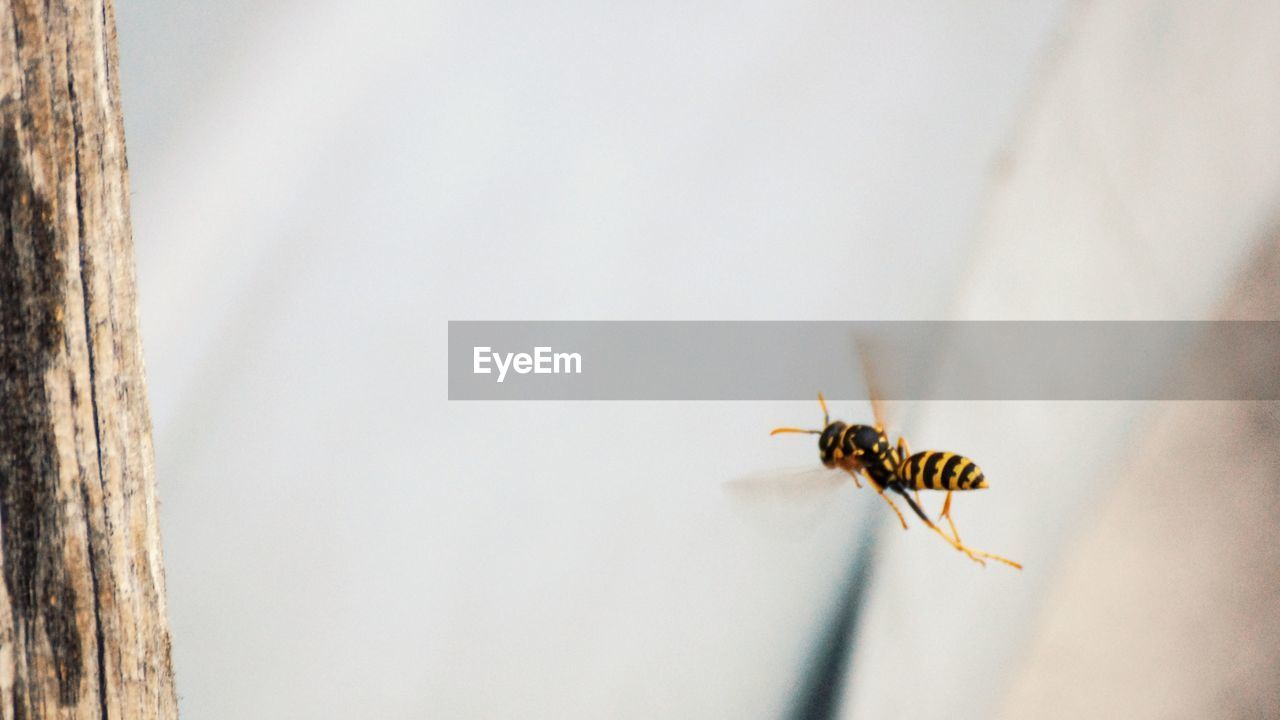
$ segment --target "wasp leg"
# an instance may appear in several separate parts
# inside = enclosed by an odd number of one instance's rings
[[[839,466],[849,473],[852,478],[856,488],[861,489],[862,485],[860,481],[860,474],[859,470],[861,466],[857,461],[852,458],[848,458]],[[838,449],[836,450],[836,460],[841,460]]]
[[[1020,570],[1022,569],[1022,565],[1016,562],[997,555],[971,549],[964,545],[961,540],[951,514],[951,506],[952,492],[948,491],[940,517],[945,518],[950,526],[953,537],[948,539],[954,547],[964,552],[971,558],[981,563],[975,555],[1003,563]]]
[[[900,484],[894,484],[893,489],[905,498],[915,512],[926,525],[928,527],[944,539],[956,549],[966,554],[969,558],[982,565],[985,566],[985,562],[979,557],[980,553],[972,551],[947,535],[930,520],[916,502],[914,502]]]
[[[891,488],[903,497],[914,512],[927,524],[931,524],[930,520],[924,512],[919,502],[918,492],[915,493],[916,499],[913,501],[911,497],[906,494],[903,483],[899,481],[892,483]]]
[[[935,525],[929,522],[929,527],[957,550],[963,552],[972,560],[985,567],[985,561],[981,558],[987,554],[971,550],[958,541],[949,536],[943,531]],[[992,558],[996,560],[1001,558]]]
[[[904,530],[908,529],[908,526],[903,515],[891,498],[889,498],[879,486],[874,483],[871,483],[879,495],[886,501],[896,514]]]
[[[893,510],[897,516],[904,530],[909,528],[902,513],[896,505],[875,480],[868,475],[867,479],[870,485],[874,488],[881,498],[885,500]],[[857,478],[857,470],[849,469],[848,471]]]
[[[962,542],[950,513],[952,497],[953,492],[949,490],[946,495],[940,517],[946,519],[952,532],[952,535],[957,542]]]
[[[897,468],[900,475],[902,467],[910,456],[910,451],[907,442],[904,437],[899,436],[897,443]],[[917,489],[913,488],[913,491],[917,505],[922,503]]]

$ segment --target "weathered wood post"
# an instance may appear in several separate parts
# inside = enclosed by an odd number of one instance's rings
[[[0,718],[24,720],[51,718],[171,718],[177,715],[166,617],[150,429],[137,324],[133,258],[113,8],[111,0],[0,0],[0,566]]]

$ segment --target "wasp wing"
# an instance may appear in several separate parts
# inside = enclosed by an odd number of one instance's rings
[[[802,467],[767,471],[741,476],[725,481],[724,485],[726,492],[737,499],[756,501],[794,500],[801,501],[816,495],[829,495],[842,485],[851,481],[851,476],[843,470],[822,467],[806,466]]]
[[[837,490],[843,486],[851,484],[851,476],[843,470],[809,466],[804,468],[775,470],[736,477],[722,484],[734,510],[752,525],[771,527],[788,535],[794,535],[810,530],[826,512],[838,502],[835,496]]]
[[[884,428],[892,441],[905,432],[905,428],[909,426],[913,420],[915,405],[911,405],[911,413],[905,413],[901,402],[893,402],[885,400],[885,382],[878,371],[880,366],[885,362],[883,358],[878,360],[874,344],[869,345],[862,342],[855,342],[856,351],[863,375],[863,382],[871,407],[875,423]]]

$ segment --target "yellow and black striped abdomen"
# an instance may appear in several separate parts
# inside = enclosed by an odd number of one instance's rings
[[[963,456],[949,452],[927,451],[914,454],[903,464],[901,471],[902,478],[909,487],[919,490],[960,490],[983,489],[987,487],[983,472],[974,462]]]

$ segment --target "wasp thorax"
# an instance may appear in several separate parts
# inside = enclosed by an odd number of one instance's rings
[[[862,454],[878,456],[889,449],[889,442],[887,436],[872,426],[859,425],[851,433],[853,446]]]
[[[846,454],[840,446],[847,426],[844,422],[838,421],[828,424],[820,436],[819,445],[821,459],[824,465],[832,466]]]

